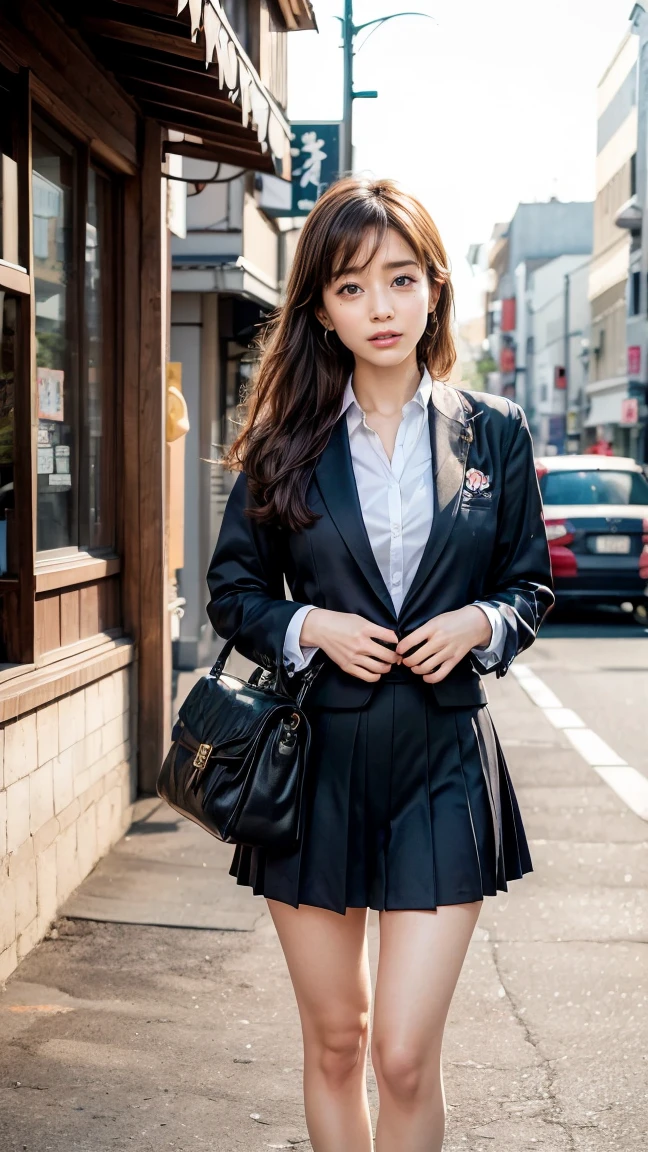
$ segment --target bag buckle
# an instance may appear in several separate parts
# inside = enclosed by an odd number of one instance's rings
[[[213,749],[212,745],[208,743],[201,743],[198,748],[192,765],[200,771],[202,771],[205,767]]]

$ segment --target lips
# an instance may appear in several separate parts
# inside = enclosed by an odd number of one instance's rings
[[[374,343],[375,346],[380,347],[391,347],[401,338],[402,334],[394,331],[386,331],[384,332],[376,333],[373,337],[369,338],[369,342]]]
[[[401,335],[401,333],[391,330],[379,332],[369,339],[373,341],[392,337],[396,337]]]

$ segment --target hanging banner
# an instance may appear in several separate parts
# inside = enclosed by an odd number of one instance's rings
[[[305,216],[310,212],[319,196],[338,178],[340,169],[340,122],[292,122],[293,138],[291,146],[292,166],[292,199],[291,216]]]

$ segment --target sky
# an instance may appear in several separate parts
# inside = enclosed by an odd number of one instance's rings
[[[354,0],[355,25],[411,7],[434,18],[402,17],[379,26],[355,55],[355,89],[378,89],[378,98],[354,100],[354,171],[371,176],[394,178],[420,198],[434,217],[450,256],[460,321],[480,312],[479,295],[465,257],[469,244],[489,239],[494,223],[510,219],[518,202],[549,199],[553,194],[562,200],[593,200],[596,141],[596,86],[628,29],[633,0],[419,0],[401,4],[384,0]],[[342,0],[313,0],[319,32],[300,32],[289,35],[289,117],[293,120],[338,120],[342,113],[342,57],[338,16],[343,12]],[[360,34],[356,43],[361,45],[369,30]]]

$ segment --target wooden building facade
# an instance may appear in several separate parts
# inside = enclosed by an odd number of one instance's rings
[[[192,0],[178,16],[175,0],[103,0],[90,4],[1,1],[0,6],[0,785],[0,981],[43,934],[60,904],[127,826],[136,792],[152,792],[170,729],[169,454],[166,438],[170,252],[167,213],[168,156],[175,153],[288,177],[291,137],[282,106],[262,77],[280,74],[285,32],[315,26],[308,0]]]

